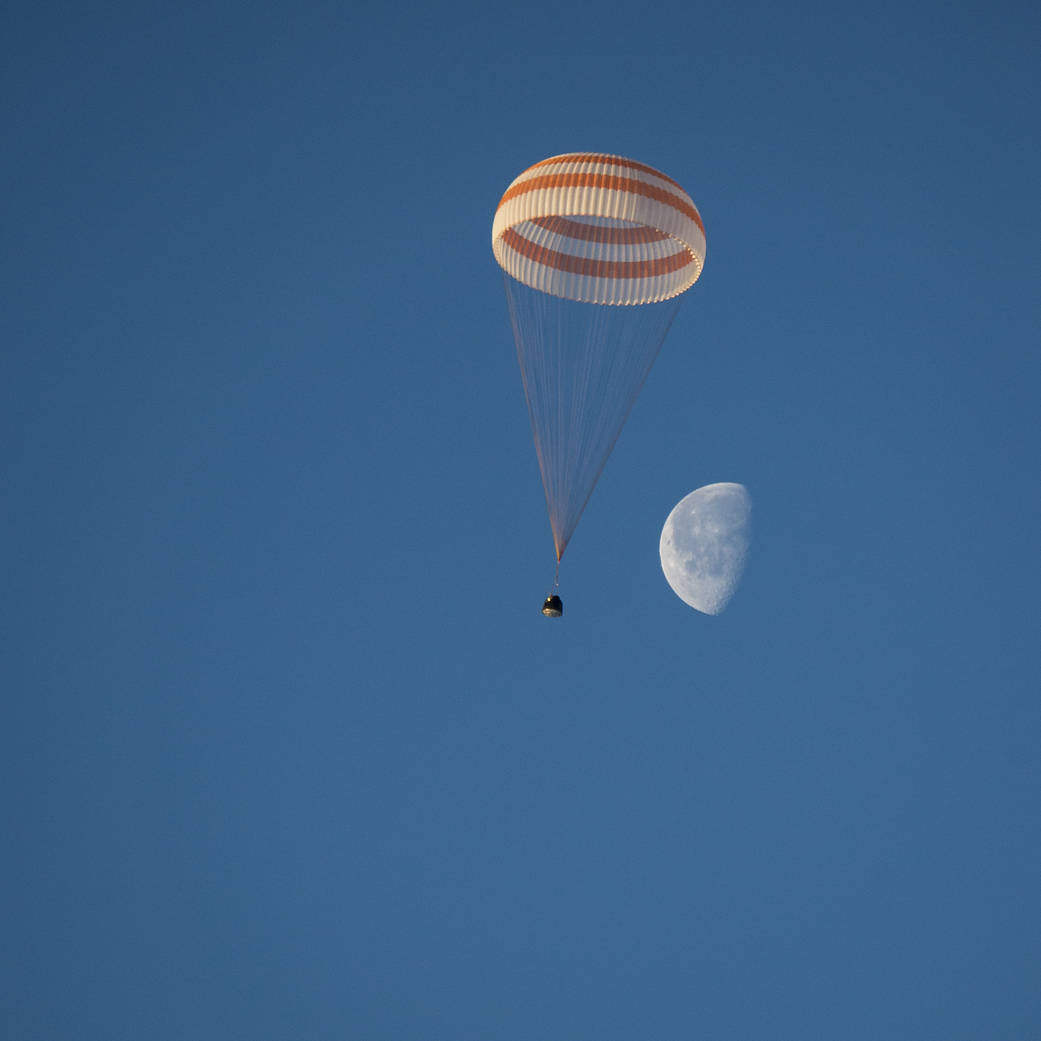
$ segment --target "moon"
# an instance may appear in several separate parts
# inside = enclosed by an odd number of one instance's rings
[[[744,568],[750,539],[751,498],[742,484],[724,482],[701,487],[684,497],[671,511],[662,530],[659,548],[662,568],[669,585],[681,600],[697,610],[710,615],[717,615],[726,607],[737,588]]]

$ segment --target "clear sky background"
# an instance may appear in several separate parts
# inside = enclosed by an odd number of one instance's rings
[[[1041,1037],[1041,641],[1039,521],[1041,10],[1036,3],[578,5],[566,2],[403,7],[379,3],[19,4],[0,33],[0,440],[2,455],[0,1034],[13,1040],[418,1041],[1017,1041]],[[614,152],[652,164],[684,184],[705,217],[709,252],[563,561],[564,620],[538,614],[553,572],[552,543],[489,226],[501,191],[531,162],[572,149]],[[658,533],[672,506],[696,486],[740,481],[754,498],[754,542],[744,582],[723,616],[701,616],[674,596],[659,570]]]

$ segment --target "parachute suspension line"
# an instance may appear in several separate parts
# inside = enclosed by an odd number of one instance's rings
[[[559,562],[679,308],[680,298],[645,305],[602,305],[577,302],[532,289],[503,274],[520,368],[559,566]]]

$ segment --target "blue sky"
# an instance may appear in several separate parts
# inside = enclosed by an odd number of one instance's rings
[[[313,1039],[499,1041],[662,1038],[997,1041],[1041,1036],[1038,462],[1041,17],[1035,4],[532,6],[399,9],[383,4],[113,5],[104,11],[46,3],[16,8],[0,42],[0,115],[8,148],[0,168],[0,374],[5,592],[0,630],[4,1036],[29,1039]],[[661,168],[687,188],[705,219],[709,252],[563,560],[564,620],[551,624],[537,612],[553,570],[552,544],[489,227],[501,191],[531,162],[572,149],[617,152]],[[677,600],[659,571],[658,536],[671,507],[695,487],[720,480],[744,483],[754,499],[754,543],[742,587],[723,616],[704,617]]]

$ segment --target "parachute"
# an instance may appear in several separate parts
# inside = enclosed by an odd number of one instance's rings
[[[494,214],[492,248],[503,275],[520,368],[556,552],[557,569],[581,515],[678,310],[681,295],[699,278],[705,259],[705,229],[693,201],[677,183],[650,166],[617,156],[597,153],[569,153],[541,161],[524,171],[507,188]]]

